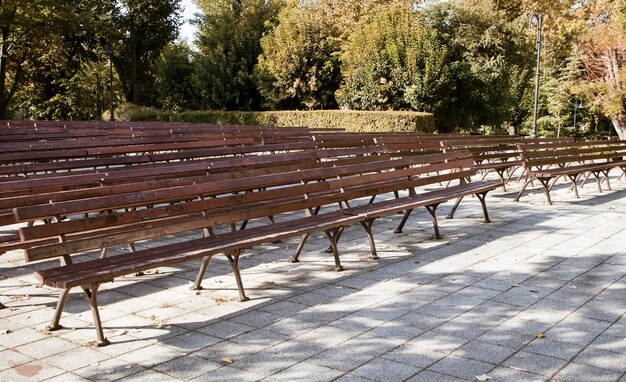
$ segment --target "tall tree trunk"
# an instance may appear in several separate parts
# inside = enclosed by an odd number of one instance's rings
[[[618,135],[620,140],[626,140],[626,115],[622,114],[620,115],[611,117],[612,123],[614,128]]]
[[[7,50],[6,41],[8,40],[9,34],[8,28],[2,27],[0,31],[0,74],[0,119],[4,119],[6,117],[9,100],[8,97],[8,92],[6,88],[6,68]]]

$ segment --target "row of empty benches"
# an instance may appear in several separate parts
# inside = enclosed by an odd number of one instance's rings
[[[48,261],[47,266],[35,274],[42,284],[62,290],[49,330],[59,329],[63,308],[71,288],[80,287],[89,301],[99,344],[108,344],[99,315],[97,292],[101,284],[122,276],[183,262],[202,260],[193,288],[199,289],[211,256],[223,254],[231,264],[242,302],[247,299],[239,270],[239,257],[245,249],[298,236],[300,243],[289,259],[295,263],[312,233],[324,233],[337,270],[342,270],[339,247],[343,230],[352,225],[361,227],[370,244],[371,258],[378,256],[372,226],[377,218],[403,213],[396,232],[401,232],[413,210],[424,207],[431,216],[435,238],[440,236],[436,211],[441,202],[457,200],[448,217],[452,217],[462,198],[473,194],[481,204],[485,223],[490,221],[484,196],[490,191],[505,186],[515,172],[526,179],[517,199],[534,180],[540,182],[550,203],[550,189],[559,177],[569,177],[575,188],[581,177],[591,176],[610,187],[608,174],[614,168],[626,173],[626,141],[575,142],[571,139],[530,139],[514,136],[481,136],[454,134],[397,133],[352,133],[339,130],[325,131],[321,129],[171,124],[167,123],[10,122],[0,128],[0,225],[16,229],[16,233],[4,235],[0,241],[0,252],[22,249],[26,261]],[[153,245],[164,237],[183,234],[193,238],[174,244]],[[108,257],[111,248],[126,247],[126,252]],[[494,170],[498,175],[497,180],[486,180],[484,174]]]

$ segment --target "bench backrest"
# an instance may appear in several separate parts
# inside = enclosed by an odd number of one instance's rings
[[[27,261],[33,261],[116,245],[134,242],[184,232],[201,230],[208,227],[245,221],[270,216],[284,214],[326,206],[398,190],[405,190],[462,178],[474,172],[468,168],[472,163],[470,152],[451,152],[397,159],[383,159],[357,164],[337,165],[248,177],[241,177],[172,188],[164,188],[98,198],[82,199],[36,206],[19,207],[14,210],[17,221],[26,222],[48,217],[57,217],[49,224],[20,228],[22,240],[33,240],[33,245],[25,250]],[[62,216],[71,216],[70,220],[62,220]],[[103,215],[98,215],[102,211],[110,211]]]
[[[626,141],[586,141],[584,142],[554,143],[542,144],[520,144],[518,147],[520,151],[524,167],[539,167],[553,165],[566,165],[574,163],[579,163],[591,161],[609,161],[623,159],[626,155]]]

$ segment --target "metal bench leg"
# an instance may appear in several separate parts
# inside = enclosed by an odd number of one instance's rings
[[[446,217],[446,219],[451,219],[453,218],[455,213],[463,198],[463,196],[462,196],[458,198],[457,199],[454,205],[449,213]]]
[[[338,271],[343,271],[344,269],[341,264],[340,262],[336,238],[337,238],[337,234],[340,230],[339,228],[335,228],[331,230],[324,231],[330,242],[330,245],[332,249],[335,262],[335,270]]]
[[[59,324],[63,311],[64,306],[71,288],[67,288],[60,291],[59,297],[55,311],[51,323],[45,329],[48,331],[55,331],[63,328],[63,326]]]
[[[504,174],[505,171],[509,171],[506,169],[502,170],[496,170],[496,172],[502,181],[502,187],[504,192],[506,192],[507,191],[506,186],[507,181]]]
[[[435,239],[439,240],[441,237],[440,233],[436,216],[436,210],[439,204],[439,203],[428,206],[424,206],[430,214],[431,216],[432,221],[435,234],[434,235]]]
[[[475,195],[479,200],[480,201],[484,216],[484,222],[487,223],[491,223],[491,221],[489,217],[486,205],[485,200],[487,193],[488,192],[482,192],[484,193],[475,194]]]
[[[572,183],[572,187],[575,194],[576,198],[579,198],[579,196],[577,184],[577,179],[578,175],[572,175],[574,176],[568,175],[567,177],[569,178]]]
[[[336,235],[336,242],[338,243],[345,229],[345,227],[339,227],[339,229]],[[329,247],[323,252],[326,253],[333,253],[332,247],[329,244]]]
[[[97,302],[97,292],[100,285],[99,283],[91,285],[91,287],[87,286],[82,286],[83,291],[88,298],[89,304],[91,309],[95,327],[97,335],[97,346],[100,347],[108,345],[110,342],[105,338],[101,321],[99,313],[99,308]]]
[[[209,262],[212,257],[213,256],[207,256],[202,258],[202,260],[200,268],[196,278],[193,284],[190,288],[190,290],[202,290],[203,288],[201,284],[203,280]]]
[[[367,234],[369,243],[370,244],[371,252],[370,258],[373,259],[378,259],[377,252],[373,235],[372,231],[372,227],[375,219],[367,219],[367,220],[360,222]]]
[[[599,192],[603,192],[602,191],[601,183],[600,174],[602,171],[598,171],[600,172],[592,172],[591,175],[593,175],[596,180],[597,185],[598,189]],[[581,187],[582,189],[582,186]]]
[[[133,242],[129,243],[128,242],[128,247],[131,253],[137,252],[136,251],[135,243]],[[133,274],[136,276],[143,276],[146,274],[142,271],[140,271]]]
[[[606,169],[608,170],[602,171],[602,172],[604,176],[606,181],[607,187],[608,190],[612,190],[609,179],[609,175],[610,169]]]
[[[523,194],[525,190],[532,181],[533,179],[528,177],[525,183],[522,187],[518,194],[514,200],[516,202],[518,202],[520,198]]]
[[[307,240],[310,235],[310,233],[306,233],[302,235],[301,240],[295,252],[289,259],[290,263],[295,263],[299,262],[299,256]]]
[[[238,265],[239,256],[242,250],[235,250],[225,253],[225,254],[233,270],[238,289],[241,303],[250,300],[245,294],[244,287],[243,289],[243,284]]]
[[[542,179],[538,179],[541,184],[544,188],[544,191],[546,196],[547,204],[552,205],[552,203],[550,195],[550,189],[549,180]]]
[[[403,228],[407,221],[413,209],[408,209],[410,210],[405,211],[404,215],[400,223],[394,232],[395,233],[402,233]]]

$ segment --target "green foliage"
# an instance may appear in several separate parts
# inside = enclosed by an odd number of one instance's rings
[[[490,1],[480,0],[464,0],[439,4],[427,9],[424,14],[424,22],[436,29],[441,44],[449,47],[445,65],[450,69],[450,79],[446,91],[435,111],[436,122],[439,129],[445,131],[453,131],[459,129],[477,130],[484,126],[499,126],[509,123],[515,123],[514,119],[519,119],[521,110],[515,108],[526,96],[522,86],[529,83],[531,77],[532,57],[529,53],[533,49],[528,45],[520,24],[509,22],[496,11]]]
[[[315,109],[336,107],[334,94],[340,83],[339,57],[341,46],[340,31],[322,15],[323,8],[319,8],[317,2],[306,2],[302,4],[292,2],[278,14],[278,25],[261,40],[262,52],[256,70],[260,91],[269,106],[273,108],[293,109],[298,108]]]
[[[111,14],[109,35],[113,52],[111,56],[121,83],[125,100],[140,105],[155,105],[157,101],[156,76],[158,60],[163,49],[171,43],[177,36],[179,24],[180,0],[121,0],[113,2]]]
[[[261,97],[256,88],[254,69],[261,51],[260,39],[273,21],[282,5],[281,0],[211,0],[199,2],[205,14],[200,23],[197,43],[199,54],[195,63],[197,75],[196,88],[202,100],[201,108],[216,109],[243,110],[258,109],[261,104]]]
[[[99,16],[103,8],[100,0],[83,0],[79,6],[74,1],[64,0],[59,1],[41,0],[32,1],[10,0],[0,1],[0,117],[6,114],[9,107],[33,110],[37,116],[49,118],[68,117],[72,115],[83,115],[69,110],[74,107],[68,99],[62,99],[67,92],[76,88],[77,76],[83,68],[83,62],[96,59],[94,51],[98,45],[97,32],[101,25]],[[55,105],[67,104],[59,109]],[[79,98],[78,94],[73,97]]]
[[[340,104],[354,109],[367,110],[409,110],[434,111],[439,98],[449,79],[448,69],[443,65],[446,54],[446,47],[438,44],[433,30],[424,26],[418,16],[404,5],[397,4],[386,8],[362,29],[351,36],[343,57],[342,72],[344,76],[344,83],[336,94]]]
[[[364,111],[316,110],[314,111],[277,111],[255,112],[219,111],[192,111],[180,113],[157,113],[151,112],[137,113],[131,116],[131,120],[153,120],[230,125],[262,125],[285,126],[305,126],[319,128],[332,128],[339,127],[351,131],[413,131],[434,132],[434,120],[432,114],[428,113],[386,111],[382,112]]]
[[[157,73],[159,103],[162,109],[166,111],[180,111],[197,108],[199,105],[199,98],[194,90],[195,81],[194,80],[195,69],[194,62],[194,52],[185,44],[169,45],[163,50]]]

